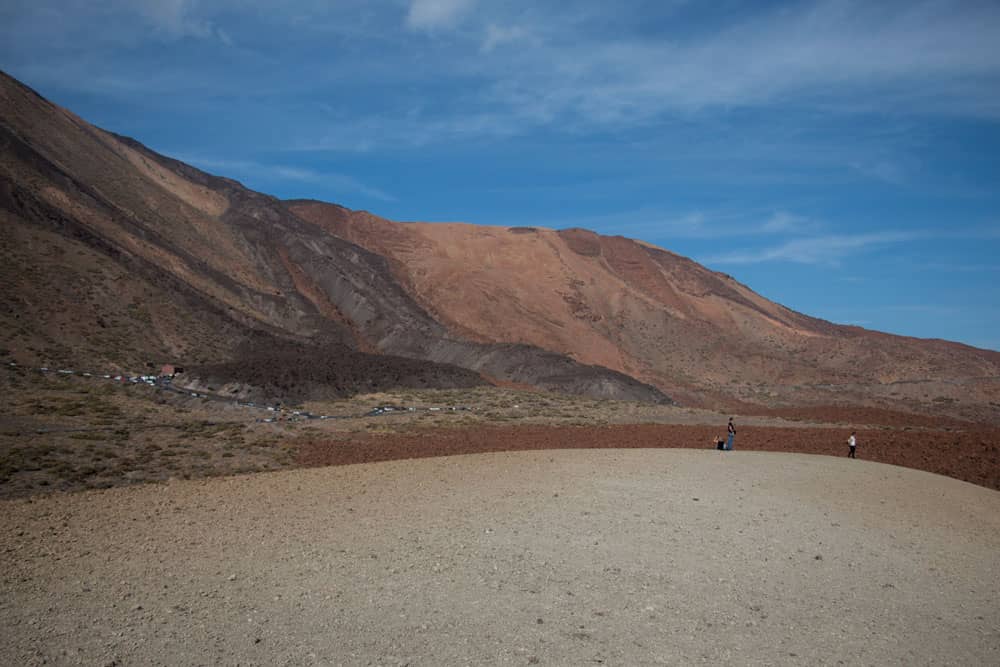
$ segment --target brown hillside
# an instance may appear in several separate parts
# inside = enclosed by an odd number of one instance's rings
[[[463,224],[398,223],[320,202],[296,201],[289,206],[298,216],[331,233],[388,258],[399,281],[419,304],[455,333],[484,342],[512,341],[532,345],[629,374],[689,403],[757,406],[866,404],[984,419],[996,418],[1000,404],[1000,354],[943,341],[913,339],[834,324],[799,314],[764,298],[732,279],[658,247],[621,237],[605,237],[586,230],[478,226]]]
[[[221,369],[258,365],[246,350],[274,349],[280,362],[304,365],[286,377],[315,378],[309,365],[332,354],[349,362],[321,364],[334,386],[357,387],[366,373],[381,374],[375,386],[406,376],[416,386],[467,386],[470,377],[598,397],[663,401],[668,394],[687,404],[721,406],[741,411],[858,405],[982,420],[1000,420],[1000,354],[943,341],[918,340],[832,324],[788,310],[733,280],[682,257],[641,242],[579,230],[395,222],[330,204],[280,201],[156,153],[134,141],[96,128],[0,73],[0,276],[3,280],[1,352],[26,364],[132,368],[162,360]],[[394,356],[427,364],[425,378],[409,363],[390,361]],[[389,355],[375,362],[365,354]]]
[[[170,360],[190,367],[212,365],[214,369],[268,366],[254,350],[269,348],[285,353],[263,357],[303,366],[289,377],[313,378],[318,365],[334,387],[385,387],[405,377],[411,386],[464,386],[487,378],[600,397],[666,401],[661,392],[613,370],[583,364],[531,345],[486,344],[456,336],[421,307],[397,281],[385,258],[298,219],[279,201],[158,154],[132,140],[98,129],[0,72],[0,268],[5,288],[1,313],[4,353],[26,364],[139,369],[152,362]],[[319,364],[333,353],[339,361]],[[369,354],[389,355],[375,361]]]

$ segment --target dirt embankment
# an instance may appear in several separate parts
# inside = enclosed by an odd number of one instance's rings
[[[299,449],[299,463],[312,466],[337,465],[486,452],[553,449],[711,448],[714,437],[723,434],[723,429],[714,426],[645,424],[629,425],[572,427],[534,426],[490,427],[424,431],[412,434],[361,435],[342,440],[320,438],[304,440]],[[1000,491],[1000,429],[972,428],[964,431],[867,429],[858,431],[858,456],[864,459],[937,473]],[[740,429],[735,444],[737,450],[791,452],[837,456],[847,456],[846,439],[851,429],[755,427]]]
[[[921,414],[868,406],[842,405],[824,405],[776,408],[767,408],[760,406],[745,406],[749,413],[760,416],[776,417],[782,419],[799,422],[836,423],[836,424],[878,426],[903,429],[912,428],[939,430],[961,430],[971,427],[974,423],[938,414]],[[976,426],[992,428],[993,424],[981,423]]]

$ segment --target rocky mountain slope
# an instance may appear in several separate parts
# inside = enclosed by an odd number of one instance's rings
[[[808,317],[766,299],[731,278],[668,251],[628,238],[602,236],[583,229],[504,228],[460,224],[398,223],[323,202],[292,201],[291,211],[320,228],[388,258],[396,277],[418,303],[453,332],[485,343],[501,341],[536,345],[581,361],[618,370],[658,387],[687,404],[739,406],[741,402],[770,405],[850,403],[894,405],[909,410],[945,412],[964,406],[969,416],[995,415],[1000,399],[1000,354],[954,343],[894,336]]]
[[[420,386],[462,386],[485,381],[502,381],[602,397],[667,401],[660,391],[619,372],[582,363],[532,345],[474,341],[453,333],[427,313],[395,279],[385,258],[299,219],[280,201],[155,153],[134,141],[96,128],[6,75],[0,74],[0,253],[4,288],[0,313],[4,353],[24,363],[127,367],[173,360],[187,366],[232,367],[250,381],[271,365],[302,364],[304,372],[318,365],[372,378],[360,389],[374,389],[406,382]]]
[[[266,376],[281,375],[283,383],[333,384],[341,394],[390,386],[463,386],[483,382],[532,386],[596,397],[664,401],[670,396],[685,404],[759,410],[794,405],[862,404],[983,419],[1000,417],[1000,354],[947,342],[893,336],[815,319],[773,303],[730,277],[643,242],[581,230],[395,222],[321,201],[280,201],[156,153],[134,141],[95,127],[0,73],[0,273],[5,287],[0,303],[3,354],[24,363],[132,367],[167,361],[233,375],[232,381],[273,385]]]

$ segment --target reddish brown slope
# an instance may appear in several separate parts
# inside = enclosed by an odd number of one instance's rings
[[[24,361],[132,363],[165,357],[185,362],[235,359],[245,343],[267,340],[365,350],[457,366],[502,380],[601,397],[663,400],[662,394],[632,378],[655,385],[688,403],[771,406],[853,402],[994,418],[1000,408],[1000,354],[940,341],[921,341],[832,325],[789,311],[730,279],[666,251],[620,237],[602,237],[585,231],[395,223],[332,205],[300,202],[293,207],[150,151],[136,142],[95,128],[0,72],[0,269],[5,287],[0,312],[4,347]]]
[[[290,202],[290,208],[300,217],[332,233],[388,258],[395,274],[416,301],[454,332],[487,342],[521,342],[562,353],[580,361],[615,369],[650,383],[687,402],[767,405],[851,403],[895,405],[910,410],[942,411],[989,418],[1000,405],[1000,354],[951,343],[913,339],[832,324],[797,313],[766,299],[731,278],[668,251],[622,237],[604,237],[582,229],[562,230],[474,226],[463,224],[399,223],[320,202]]]
[[[393,382],[419,386],[467,386],[486,377],[597,397],[663,401],[662,392],[612,370],[584,365],[560,355],[527,345],[489,345],[456,336],[424,310],[395,279],[385,258],[303,221],[277,200],[153,152],[137,142],[96,128],[0,72],[0,273],[5,288],[0,308],[1,354],[31,365],[71,364],[83,368],[136,367],[167,359],[187,366],[212,364],[214,370],[272,368],[283,373],[292,359],[305,366],[285,376],[345,389],[391,387]]]

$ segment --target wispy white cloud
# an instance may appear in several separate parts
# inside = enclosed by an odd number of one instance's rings
[[[1000,30],[1000,4],[985,2],[866,3],[859,0],[819,0],[710,17],[692,29],[687,21],[657,21],[657,28],[629,23],[627,17],[640,15],[629,6],[587,1],[561,6],[526,2],[478,3],[473,0],[412,0],[397,2],[291,0],[281,5],[233,0],[206,3],[195,0],[110,0],[92,4],[62,3],[57,0],[12,0],[14,21],[0,27],[0,42],[22,43],[18,50],[29,53],[25,38],[86,52],[87,67],[28,57],[19,68],[77,90],[106,81],[129,81],[140,87],[145,80],[109,44],[141,45],[151,37],[163,39],[193,38],[225,45],[257,44],[258,55],[278,62],[253,80],[253,94],[287,98],[290,93],[337,96],[347,87],[382,82],[376,123],[370,123],[371,109],[304,129],[303,135],[343,134],[361,147],[446,144],[457,136],[496,138],[528,133],[543,126],[564,131],[641,128],[666,118],[702,118],[736,109],[782,108],[846,114],[875,111],[897,115],[944,114],[1000,118],[1000,50],[993,47]],[[249,89],[245,76],[234,85],[232,68],[213,65],[173,78],[165,91],[161,77],[148,77],[153,93],[219,90],[236,95]],[[869,155],[836,157],[845,169],[888,183],[904,183],[912,168],[895,154],[874,152]],[[411,117],[412,99],[430,96],[437,102]],[[424,32],[445,32],[449,38],[426,43]],[[658,3],[657,19],[678,8]],[[802,145],[802,154],[822,144]],[[227,20],[239,12],[241,22]]]
[[[240,0],[223,0],[207,3],[196,0],[103,0],[92,2],[68,2],[64,0],[7,0],[0,9],[0,44],[6,42],[15,49],[32,53],[37,61],[44,62],[69,52],[92,63],[106,59],[126,70],[133,63],[127,60],[114,62],[117,49],[134,49],[150,43],[167,44],[186,39],[198,40],[228,47],[235,43],[232,33],[221,25],[216,16],[218,11],[234,5]],[[76,72],[70,67],[64,81],[70,82]]]
[[[846,235],[830,235],[790,240],[778,245],[755,250],[743,250],[704,257],[698,260],[705,265],[751,264],[770,262],[790,262],[817,265],[839,265],[852,255],[857,255],[882,247],[927,238],[926,234],[918,232],[879,232],[866,234]]]
[[[350,176],[339,173],[278,164],[267,164],[244,160],[222,159],[199,156],[182,156],[176,158],[205,170],[219,170],[223,176],[234,178],[248,178],[256,180],[265,180],[269,179],[313,184],[347,192],[352,192],[383,201],[395,201],[395,197],[377,188],[365,184]]]
[[[460,35],[432,54],[423,53],[436,80],[452,84],[448,104],[423,110],[416,116],[383,111],[376,126],[361,118],[335,130],[369,146],[446,144],[457,136],[493,138],[524,134],[541,127],[584,133],[597,128],[620,130],[646,127],[668,118],[703,119],[735,109],[781,108],[784,123],[791,123],[788,111],[846,116],[874,112],[904,116],[941,114],[1000,118],[1000,51],[991,46],[1000,29],[1000,7],[986,3],[956,6],[935,2],[889,6],[845,0],[822,0],[754,14],[736,22],[717,22],[694,36],[669,32],[656,36],[598,30],[594,27],[614,20],[618,7],[590,5],[577,11],[588,18],[578,22],[572,10],[535,10],[529,16],[488,6],[472,8],[461,0],[428,1],[411,4],[408,27],[423,30],[463,27]],[[833,144],[817,135],[798,137],[793,123],[766,145],[741,144],[738,154],[770,159],[786,150],[811,163],[833,163],[839,169],[889,184],[904,185],[914,170],[913,162],[892,149],[891,138],[880,139],[887,149]],[[735,151],[732,144],[710,150]]]
[[[135,12],[161,38],[173,40],[185,38],[206,39],[216,40],[227,47],[235,44],[229,32],[223,29],[210,15],[203,4],[196,0],[110,0],[110,9],[120,15],[123,12]]]
[[[519,26],[500,26],[492,23],[486,26],[485,33],[480,49],[483,53],[488,53],[500,46],[526,39],[530,34],[526,29]]]
[[[786,211],[776,211],[773,215],[764,222],[760,227],[760,232],[765,233],[795,233],[800,234],[815,231],[820,225],[815,221],[803,216],[790,213]]]
[[[173,37],[181,37],[190,36],[204,38],[213,35],[214,29],[212,22],[199,16],[196,12],[196,3],[191,0],[141,0],[132,4],[136,11],[144,17],[156,29]]]
[[[647,207],[609,213],[563,218],[545,218],[527,222],[522,218],[518,221],[511,220],[508,224],[532,225],[562,229],[580,227],[590,229],[600,229],[603,234],[620,235],[655,242],[671,239],[683,238],[688,239],[707,239],[718,238],[726,234],[725,230],[718,227],[718,218],[703,211],[693,211],[678,213]]]
[[[1000,91],[995,84],[1000,76],[1000,51],[993,46],[1000,31],[1000,5],[988,2],[867,3],[856,0],[821,0],[761,10],[734,20],[717,20],[694,31],[665,29],[661,32],[606,30],[630,10],[607,3],[576,3],[559,9],[522,3],[476,5],[475,0],[409,0],[403,25],[411,31],[452,29],[462,24],[469,36],[434,54],[434,70],[439,77],[475,75],[488,97],[524,117],[546,117],[554,113],[570,113],[597,122],[647,118],[667,110],[686,110],[792,102],[844,111],[867,110],[893,103],[897,112],[938,111],[996,116],[1000,113]],[[361,41],[367,34],[381,43],[394,32],[385,3],[316,3],[312,0],[293,0],[280,6],[250,3],[258,18],[297,29],[292,35],[315,25],[339,25]],[[223,10],[247,9],[246,2],[201,3],[194,0],[110,0],[115,9],[140,14],[153,29],[164,35],[237,39],[222,22]],[[61,12],[78,24],[104,17],[99,7],[61,7]],[[518,40],[517,54],[495,48]],[[407,56],[395,52],[402,66]]]
[[[946,316],[961,312],[961,309],[954,307],[935,304],[892,304],[881,306],[885,310],[906,313],[922,314],[940,316]]]
[[[670,35],[663,39],[626,39],[568,33],[550,24],[547,39],[521,51],[513,62],[486,63],[495,68],[494,100],[514,105],[526,117],[548,118],[565,112],[595,123],[639,122],[666,111],[696,112],[708,108],[792,103],[847,112],[892,107],[901,113],[970,113],[991,116],[1000,115],[1000,89],[986,91],[981,86],[1000,77],[1000,52],[992,46],[1000,27],[1000,9],[990,4],[955,5],[932,2],[896,6],[846,1],[820,1],[756,15],[742,22],[720,25],[693,38]]]
[[[599,228],[606,233],[614,233],[655,242],[668,242],[673,239],[711,240],[729,238],[773,237],[778,236],[791,237],[814,235],[824,229],[825,225],[819,221],[783,210],[777,210],[772,213],[750,210],[739,211],[702,209],[683,212],[669,211],[653,207],[647,207],[611,213],[557,220],[539,221],[533,224],[562,228],[573,227]]]
[[[414,30],[432,30],[454,28],[460,21],[471,9],[475,0],[411,0],[406,19],[407,27]]]
[[[865,176],[873,178],[879,181],[896,185],[904,184],[906,177],[906,171],[902,165],[898,160],[885,159],[873,160],[875,161],[856,160],[849,163],[850,167]]]
[[[518,135],[523,129],[516,120],[501,113],[481,111],[458,116],[443,116],[426,117],[419,110],[399,116],[374,115],[347,122],[333,124],[286,147],[290,152],[316,152],[339,151],[364,152],[389,146],[396,150],[422,148],[435,143],[503,138]]]

